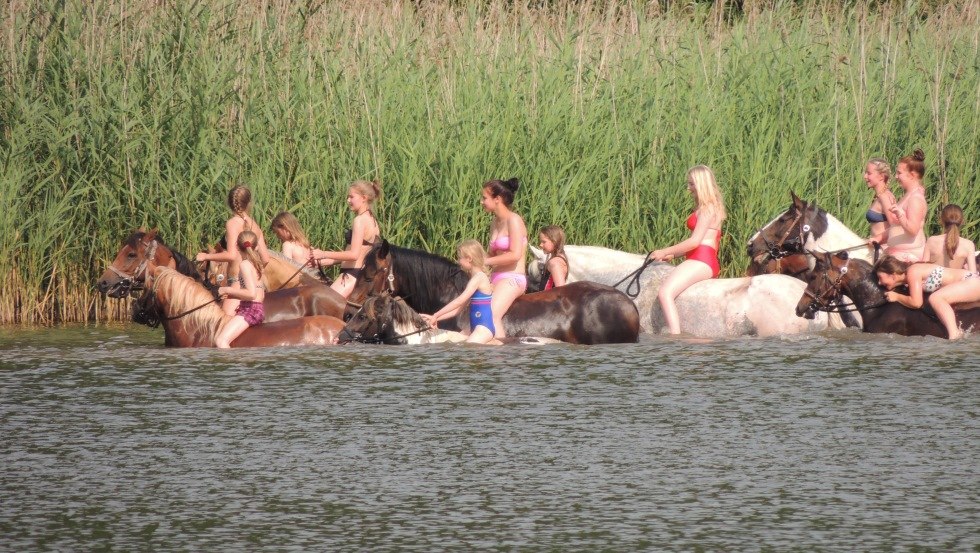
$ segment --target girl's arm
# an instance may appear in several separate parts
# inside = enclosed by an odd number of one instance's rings
[[[257,299],[257,271],[249,260],[243,260],[240,266],[241,275],[244,281],[244,286],[241,288],[236,288],[229,286],[223,286],[218,288],[218,294],[238,299],[253,301]]]
[[[933,237],[928,237],[926,243],[923,249],[923,253],[921,259],[919,260],[920,262],[941,263],[941,260],[937,261],[932,261],[930,251],[930,242]]]
[[[910,294],[907,296],[892,291],[886,292],[885,296],[888,301],[897,302],[909,308],[918,309],[922,307],[923,301],[922,276],[918,274],[918,270],[913,270],[911,267],[907,273],[907,281]]]
[[[359,249],[363,246],[363,238],[366,233],[364,227],[367,221],[359,216],[354,219],[352,226],[352,233],[351,240],[347,250],[341,251],[327,251],[311,248],[312,254],[316,260],[326,259],[332,262],[341,261],[357,261],[360,257],[360,253]]]
[[[706,217],[702,217],[700,211],[698,213],[698,221],[691,235],[688,239],[664,249],[656,250],[649,255],[650,258],[657,261],[661,261],[682,255],[698,246],[704,238],[713,221]]]
[[[568,267],[566,261],[560,257],[553,257],[548,261],[547,266],[548,270],[551,274],[554,286],[557,287],[565,285],[568,272]]]
[[[917,197],[911,199],[909,203],[908,208],[904,210],[896,205],[894,211],[897,217],[898,223],[908,234],[913,235],[917,234],[923,227],[926,211],[925,201]]]
[[[890,225],[900,225],[897,215],[892,211],[892,207],[898,203],[890,189],[887,189],[880,193],[876,193],[876,197],[880,203],[882,208],[882,213],[886,218],[887,223]]]
[[[497,255],[487,258],[485,262],[489,266],[494,267],[500,265],[508,265],[516,263],[522,259],[525,253],[525,238],[527,234],[525,226],[520,216],[516,214],[512,214],[508,219],[507,226],[510,246],[508,250]]]
[[[226,248],[224,252],[212,253],[206,253],[202,252],[197,254],[196,260],[199,261],[233,262],[239,258],[239,253],[237,249],[237,240],[241,230],[235,223],[234,219],[230,219],[226,224]]]
[[[260,259],[263,264],[263,266],[268,264],[271,258],[269,253],[269,249],[264,237],[264,233],[258,233],[258,241],[259,243],[256,247],[256,251],[259,253]]]
[[[471,277],[462,293],[447,304],[433,315],[431,317],[434,323],[456,315],[464,304],[469,300],[479,287],[481,283],[481,275],[484,280],[488,277],[485,275],[478,274]]]

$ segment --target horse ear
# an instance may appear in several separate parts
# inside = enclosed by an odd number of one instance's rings
[[[839,259],[844,260],[848,260],[849,256],[847,251],[841,251],[836,254],[836,255]]]
[[[158,228],[154,228],[150,230],[149,230],[144,237],[145,242],[146,241],[150,241],[156,238],[158,232]]]
[[[386,239],[382,239],[379,247],[378,254],[378,258],[387,258],[390,252],[390,244]]]
[[[792,203],[793,207],[797,208],[797,209],[802,211],[805,207],[805,203],[796,195],[794,191],[791,191],[791,195]]]

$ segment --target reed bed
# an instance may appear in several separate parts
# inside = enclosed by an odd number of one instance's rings
[[[350,217],[344,201],[348,184],[357,178],[380,179],[386,194],[377,211],[385,235],[395,243],[450,255],[461,238],[485,238],[489,219],[478,205],[482,182],[516,175],[524,182],[515,205],[533,231],[544,224],[562,224],[572,242],[645,252],[683,238],[691,203],[683,183],[686,169],[701,162],[714,168],[731,212],[721,253],[725,277],[740,275],[746,265],[744,246],[749,236],[789,204],[789,190],[819,203],[861,234],[867,231],[862,217],[870,198],[861,177],[866,159],[879,155],[894,161],[920,147],[927,153],[927,193],[933,213],[949,201],[965,207],[967,237],[980,239],[980,189],[976,171],[980,146],[980,0],[910,3],[747,2],[743,4],[600,2],[398,2],[257,1],[170,2],[165,0],[11,1],[1,18],[0,195],[0,322],[27,322],[125,319],[126,309],[100,298],[92,286],[131,229],[157,226],[166,242],[189,255],[220,236],[226,216],[225,193],[234,183],[247,182],[256,197],[254,216],[265,226],[280,209],[295,212],[318,247],[337,248]]]

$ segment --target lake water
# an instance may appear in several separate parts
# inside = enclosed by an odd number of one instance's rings
[[[355,346],[327,349],[226,351],[164,349],[162,331],[125,326],[0,329],[0,550],[274,550],[278,551],[595,550],[977,550],[980,546],[980,337],[959,341],[839,333],[780,339],[747,339],[700,342],[645,337],[641,344],[606,346]]]

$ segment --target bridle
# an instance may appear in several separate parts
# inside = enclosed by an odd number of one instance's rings
[[[848,267],[844,266],[839,269],[839,274],[836,279],[832,280],[829,275],[829,269],[823,272],[819,278],[826,282],[831,283],[820,294],[816,294],[810,291],[809,285],[804,291],[804,295],[810,297],[812,301],[807,308],[808,312],[813,313],[817,311],[832,312],[844,312],[845,308],[853,307],[853,303],[849,305],[841,305],[843,294],[841,287],[842,283],[848,272]]]
[[[154,279],[150,287],[144,294],[133,306],[133,321],[156,329],[162,322],[177,320],[197,311],[211,304],[216,303],[222,300],[224,296],[215,295],[214,299],[178,314],[174,316],[164,316],[160,308],[155,301],[157,280]],[[152,308],[147,308],[146,305],[152,305]]]
[[[372,334],[367,334],[360,332],[354,333],[344,330],[353,337],[351,339],[339,341],[340,344],[356,343],[375,344],[384,344],[393,345],[398,343],[398,341],[409,336],[423,333],[430,330],[429,325],[421,326],[417,325],[417,329],[412,332],[385,337],[385,334],[394,319],[393,312],[393,306],[395,302],[403,302],[403,298],[396,296],[391,296],[386,292],[380,297],[388,297],[389,299],[385,309],[380,318],[381,322],[377,330]],[[352,317],[352,321],[365,309],[362,304]]]
[[[155,256],[158,243],[156,239],[152,239],[148,243],[141,240],[138,243],[144,246],[145,253],[142,261],[137,267],[135,271],[131,274],[116,268],[114,265],[110,265],[109,269],[122,279],[113,286],[108,292],[120,290],[124,291],[126,295],[143,288],[142,284],[145,280],[146,271],[149,264]]]
[[[801,224],[797,226],[801,221],[809,207],[808,203],[803,201],[802,209],[800,209],[786,230],[778,239],[775,243],[771,243],[765,236],[764,229],[759,229],[758,234],[766,246],[766,252],[770,259],[777,261],[777,269],[779,260],[789,256],[802,253],[810,254],[804,251],[805,238],[805,234],[810,232],[811,228],[809,224]],[[795,228],[798,228],[798,234],[795,238],[795,245],[791,241],[792,246],[792,250],[786,248],[786,242]]]

